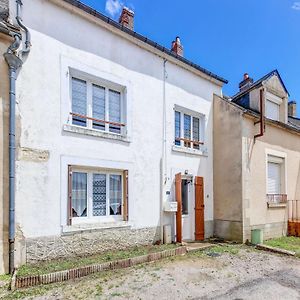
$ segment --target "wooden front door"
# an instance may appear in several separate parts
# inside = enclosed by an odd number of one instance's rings
[[[203,177],[200,177],[196,176],[195,179],[195,239],[196,241],[200,241],[204,240],[204,194]]]
[[[179,173],[175,175],[175,195],[177,203],[176,222],[176,241],[179,243],[183,242],[182,241],[182,186],[181,188],[182,182],[182,177],[180,173]]]

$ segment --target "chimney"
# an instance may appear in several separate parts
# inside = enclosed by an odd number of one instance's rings
[[[180,38],[177,36],[175,40],[175,41],[172,42],[172,46],[171,51],[176,53],[177,55],[182,56],[183,56],[183,46],[181,44]]]
[[[296,117],[297,113],[296,110],[297,106],[296,101],[290,101],[288,104],[288,116],[291,117]]]
[[[240,82],[239,87],[239,88],[241,92],[245,90],[253,84],[253,80],[254,79],[250,78],[248,73],[245,73],[244,76],[243,81]]]
[[[127,7],[123,7],[122,12],[119,19],[119,23],[125,27],[131,30],[134,30],[134,12],[128,8]]]

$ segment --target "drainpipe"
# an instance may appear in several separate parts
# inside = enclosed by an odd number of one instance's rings
[[[15,88],[16,80],[16,73],[18,69],[22,66],[22,60],[13,53],[6,52],[4,55],[6,61],[9,67],[9,83],[10,87],[9,94],[9,103],[10,107],[9,116],[9,271],[12,275],[14,271],[14,253],[15,249],[14,245],[15,239],[15,106],[16,102],[15,100],[16,86]],[[19,46],[21,40],[19,38]],[[14,43],[18,43],[16,39]]]
[[[9,68],[9,105],[10,109],[9,114],[9,271],[12,275],[14,271],[15,262],[14,258],[15,246],[15,148],[16,150],[15,141],[15,118],[16,96],[16,75],[17,71],[21,68],[23,62],[18,56],[17,52],[21,44],[22,38],[21,34],[17,33],[12,33],[14,40],[7,50],[4,56]],[[17,8],[17,14],[16,19],[19,25],[25,32],[26,39],[25,44],[25,49],[22,50],[22,54],[29,53],[31,44],[30,41],[30,35],[28,30],[23,24],[19,15],[20,7],[22,4],[21,0],[16,0]]]
[[[29,53],[31,45],[31,38],[30,33],[28,29],[23,23],[21,16],[20,18],[21,8],[22,4],[23,6],[22,0],[16,0],[17,8],[17,12],[16,19],[19,26],[24,30],[25,34],[25,49],[22,49],[22,53],[24,54]]]
[[[260,121],[257,123],[260,123],[260,133],[254,136],[254,140],[259,137],[262,137],[264,135],[265,129],[265,112],[264,114],[265,106],[264,95],[264,91],[262,88],[260,91]]]
[[[163,64],[163,137],[162,154],[161,173],[162,177],[161,181],[162,185],[161,192],[160,215],[160,233],[161,243],[163,243],[163,209],[164,201],[166,193],[167,173],[167,162],[166,164],[167,156],[166,134],[167,127],[166,122],[166,80],[167,76],[166,67],[167,60],[165,59],[164,59]]]

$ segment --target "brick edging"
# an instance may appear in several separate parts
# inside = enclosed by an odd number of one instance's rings
[[[11,288],[14,289],[36,286],[37,285],[55,283],[66,281],[71,279],[80,278],[85,276],[103,271],[109,270],[120,269],[129,267],[148,262],[156,261],[161,259],[178,255],[182,255],[187,253],[187,250],[185,246],[181,246],[181,247],[173,249],[165,250],[160,252],[150,253],[146,255],[140,256],[97,264],[66,270],[54,272],[46,274],[36,275],[21,277],[16,276],[15,280],[11,282]]]

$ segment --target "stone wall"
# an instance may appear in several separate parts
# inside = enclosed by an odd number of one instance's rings
[[[260,225],[254,225],[249,227],[245,227],[244,235],[244,241],[248,240],[251,241],[251,230],[256,229],[262,229],[263,231],[263,239],[266,240],[273,238],[277,238],[279,237],[286,236],[287,234],[287,222],[274,222],[276,223],[271,223]]]
[[[44,260],[49,260],[69,257],[86,256],[111,250],[119,250],[138,245],[147,245],[155,243],[159,238],[159,230],[158,226],[153,228],[136,229],[124,228],[102,229],[94,231],[85,231],[57,236],[26,239],[26,263],[32,263]]]
[[[231,240],[241,242],[243,241],[243,226],[242,221],[234,221],[218,220],[214,220],[214,234],[216,237],[223,238],[226,240]]]

